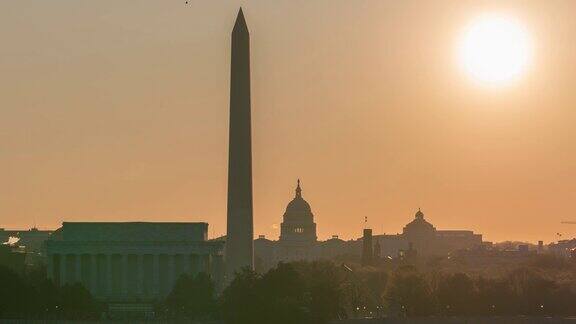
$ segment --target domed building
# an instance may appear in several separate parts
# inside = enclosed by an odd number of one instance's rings
[[[283,216],[283,220],[281,227],[280,241],[293,242],[314,242],[317,240],[316,229],[316,225],[313,219],[313,214],[310,206],[307,201],[302,198],[302,190],[300,184],[300,180],[298,180],[294,199],[290,201]]]
[[[414,248],[422,254],[428,254],[429,250],[436,248],[436,234],[437,230],[432,224],[425,220],[423,212],[419,209],[418,209],[413,220],[409,223],[404,226],[402,234],[405,242],[408,242],[408,245],[412,244]]]
[[[288,204],[283,215],[283,219],[280,228],[280,236],[278,241],[267,240],[263,235],[254,241],[254,245],[255,263],[257,271],[263,271],[274,266],[279,262],[314,260],[320,257],[319,243],[317,239],[316,225],[310,204],[303,198],[300,180],[298,179],[294,197]]]
[[[376,257],[394,256],[403,251],[407,251],[413,248],[419,256],[442,256],[456,250],[476,247],[482,245],[482,235],[468,230],[437,230],[436,227],[426,220],[423,212],[418,208],[413,220],[404,226],[402,233],[389,235],[385,234],[375,236],[374,239],[381,247],[381,251]]]
[[[256,270],[262,273],[275,266],[279,262],[302,261],[309,261],[325,259],[335,259],[356,260],[360,262],[362,251],[366,248],[362,238],[345,241],[340,239],[335,235],[330,239],[323,241],[317,241],[317,228],[311,206],[303,197],[301,183],[298,179],[294,198],[287,204],[280,228],[280,235],[279,240],[270,240],[262,235],[254,241],[254,250]],[[411,221],[404,226],[402,233],[394,234],[377,234],[372,236],[372,257],[377,260],[382,258],[395,257],[409,253],[421,257],[444,256],[453,251],[476,247],[482,245],[482,235],[468,230],[439,230],[425,219],[424,214],[419,208]]]
[[[423,212],[419,208],[415,215],[415,219],[406,225],[403,229],[403,233],[407,238],[414,237],[432,237],[435,235],[436,229],[432,224],[425,220]]]
[[[288,203],[283,218],[281,225],[281,232],[276,253],[276,261],[291,261],[310,260],[315,259],[317,238],[316,231],[316,225],[313,219],[314,215],[308,202],[302,196],[302,191],[299,179],[298,180],[294,199]]]

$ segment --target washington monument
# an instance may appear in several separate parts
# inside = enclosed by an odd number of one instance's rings
[[[227,217],[226,264],[228,279],[232,279],[235,272],[245,267],[253,269],[253,214],[252,179],[251,132],[250,68],[249,33],[243,13],[240,8],[232,33],[231,48],[230,120],[229,129],[228,199]]]

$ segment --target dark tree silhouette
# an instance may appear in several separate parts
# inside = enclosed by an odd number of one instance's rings
[[[85,319],[96,318],[98,317],[99,309],[98,305],[89,292],[85,287],[78,283],[75,284],[63,286],[60,291],[60,306],[59,306],[61,313],[65,319]]]
[[[469,315],[473,313],[476,302],[476,294],[473,280],[465,274],[461,273],[458,273],[442,277],[439,281],[435,292],[440,314],[449,315]]]
[[[501,278],[495,279],[487,279],[479,277],[476,281],[477,295],[475,309],[476,313],[480,315],[507,315],[514,314],[514,297],[507,281]]]
[[[275,268],[261,276],[251,271],[245,270],[237,274],[235,278],[222,295],[222,309],[226,322],[231,324],[244,323],[279,323],[322,324],[334,319],[345,317],[345,295],[342,288],[345,278],[342,268],[326,262],[300,263],[290,264],[281,263]]]
[[[194,276],[186,274],[180,276],[171,292],[164,303],[169,316],[183,319],[195,320],[210,319],[216,317],[217,313],[217,306],[215,296],[215,287],[214,283],[208,274],[203,272]]]
[[[346,317],[345,309],[347,304],[344,293],[344,285],[346,278],[346,274],[341,267],[337,267],[333,264],[329,262],[314,262],[312,263],[303,263],[297,264],[297,269],[300,273],[305,283],[307,292],[310,297],[307,301],[310,312],[310,318],[313,323],[325,323],[333,319]]]
[[[421,316],[433,314],[434,304],[434,297],[431,293],[429,285],[424,276],[414,271],[397,271],[392,277],[385,293],[385,298],[389,312],[400,315],[411,316]]]
[[[258,295],[257,286],[260,276],[255,272],[245,268],[236,274],[234,279],[224,291],[222,297],[222,309],[225,322],[231,324],[258,323],[260,306],[258,300],[262,297]]]
[[[185,275],[179,278],[172,292],[160,305],[169,319],[181,322],[200,321],[223,318],[228,324],[261,324],[275,323],[324,324],[336,319],[382,314],[376,308],[383,300],[386,306],[384,315],[423,316],[434,315],[463,316],[572,316],[576,315],[576,294],[571,277],[554,277],[547,271],[533,266],[521,268],[496,278],[475,277],[462,273],[451,274],[421,273],[413,266],[402,266],[391,272],[373,269],[357,271],[345,266],[338,266],[330,262],[298,262],[286,264],[282,263],[262,276],[247,269],[241,271],[217,299],[214,285],[209,276],[203,273],[196,276]],[[45,272],[41,267],[20,275],[8,268],[0,267],[0,319],[88,320],[98,318],[102,308],[84,287],[79,284],[58,287],[45,277]]]
[[[45,272],[42,268],[33,269],[24,276],[20,275],[5,267],[0,267],[0,318],[21,318],[26,319],[30,318],[47,319],[89,319],[98,318],[100,311],[100,305],[95,301],[87,290],[81,284],[68,285],[61,287],[57,287],[49,280],[45,278]]]
[[[273,322],[281,324],[298,323],[307,323],[309,311],[308,307],[310,296],[305,294],[305,285],[303,279],[291,264],[280,263],[276,268],[272,269],[263,276],[256,286],[262,298],[260,302],[262,313],[262,317],[263,323],[271,323]]]
[[[16,317],[20,314],[26,313],[30,305],[29,303],[28,296],[30,296],[29,288],[25,283],[20,276],[10,269],[4,266],[0,266],[0,318],[5,318]]]

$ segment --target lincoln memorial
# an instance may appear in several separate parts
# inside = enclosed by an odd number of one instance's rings
[[[210,274],[218,286],[223,282],[224,271],[223,256],[224,242],[207,240],[208,223],[152,223],[146,222],[110,223],[64,222],[61,228],[56,231],[46,243],[46,250],[48,257],[48,276],[58,285],[81,283],[98,299],[110,301],[142,301],[165,297],[171,290],[178,277],[183,273],[194,274],[205,272]]]

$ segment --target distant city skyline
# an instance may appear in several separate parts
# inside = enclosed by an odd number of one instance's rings
[[[571,204],[576,197],[576,153],[574,123],[573,58],[576,52],[572,39],[576,32],[571,14],[576,10],[576,3],[561,1],[486,1],[481,5],[458,1],[347,2],[339,1],[306,3],[242,1],[229,3],[142,1],[136,6],[129,3],[95,2],[84,4],[65,1],[1,4],[0,37],[5,40],[0,58],[0,171],[0,228],[57,229],[63,221],[207,221],[211,237],[226,232],[227,145],[230,33],[239,5],[243,7],[251,29],[254,202],[254,233],[277,239],[285,205],[293,198],[294,182],[300,178],[312,205],[320,239],[338,235],[344,239],[361,237],[365,216],[375,234],[398,232],[420,206],[433,224],[444,229],[466,228],[483,234],[488,241],[519,240],[548,242],[576,235],[576,226],[559,222],[576,221]],[[466,24],[480,13],[497,11],[515,16],[531,31],[535,45],[534,60],[522,80],[502,89],[480,88],[461,73],[455,61],[455,43]]]

